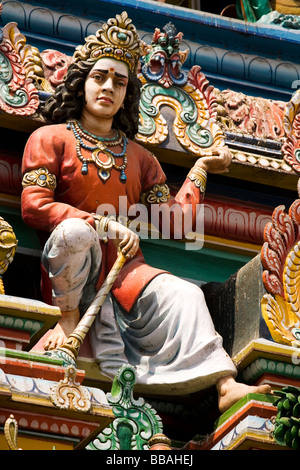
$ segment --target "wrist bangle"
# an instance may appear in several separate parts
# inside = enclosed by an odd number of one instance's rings
[[[107,243],[108,240],[106,234],[108,230],[108,223],[110,219],[108,217],[102,216],[95,214],[93,214],[94,219],[95,223],[95,228],[98,235],[101,240],[105,243]]]
[[[196,187],[200,189],[200,192],[204,193],[206,189],[207,173],[205,170],[199,167],[196,166],[192,168],[188,174],[188,178],[194,183]]]

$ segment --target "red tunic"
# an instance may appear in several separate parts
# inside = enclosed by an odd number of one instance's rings
[[[126,196],[127,209],[133,204],[139,203],[141,194],[151,189],[153,185],[165,183],[166,177],[158,161],[153,154],[135,142],[129,140],[127,148],[126,184],[119,180],[120,172],[112,168],[110,177],[104,184],[99,178],[95,164],[89,164],[87,176],[81,173],[82,164],[76,154],[76,141],[72,131],[68,130],[66,124],[57,124],[43,127],[32,133],[25,148],[22,168],[23,174],[35,169],[46,167],[48,171],[56,176],[57,186],[55,192],[49,188],[33,185],[25,187],[22,193],[22,215],[25,222],[32,227],[43,231],[50,232],[61,222],[67,218],[78,217],[87,220],[94,228],[94,220],[91,214],[96,212],[99,204],[109,204],[114,206],[116,215],[119,215],[119,196]],[[152,267],[146,264],[140,249],[135,257],[126,263],[115,282],[112,291],[114,295],[124,308],[129,311],[138,297],[143,288],[156,276],[163,271]],[[165,205],[180,204],[184,213],[186,204],[192,204],[194,211],[197,204],[201,203],[201,194],[198,188],[187,178],[182,187],[175,197],[171,197]],[[103,259],[97,288],[100,287],[117,256],[116,251],[112,243],[102,244]],[[117,147],[113,150],[117,153],[121,150]],[[117,158],[116,163],[120,165],[122,161]],[[171,227],[171,235],[175,228]],[[82,151],[83,155],[90,156]]]

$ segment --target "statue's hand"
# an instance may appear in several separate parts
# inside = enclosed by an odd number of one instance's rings
[[[221,173],[225,173],[229,171],[229,167],[232,159],[232,155],[230,151],[226,146],[220,150],[214,151],[212,155],[200,158],[196,161],[195,166],[202,168],[207,172],[216,174]]]
[[[133,257],[136,253],[139,247],[139,238],[137,234],[136,234],[125,226],[111,219],[108,224],[108,230],[107,235],[112,240],[114,244],[117,249],[119,248],[126,257],[129,258]]]

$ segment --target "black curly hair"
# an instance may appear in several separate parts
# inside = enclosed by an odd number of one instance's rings
[[[63,83],[57,87],[53,95],[49,98],[41,109],[41,113],[45,120],[52,123],[63,123],[70,119],[78,119],[80,118],[84,102],[84,97],[82,93],[87,76],[94,64],[88,61],[80,61],[70,65]],[[118,129],[124,132],[128,138],[133,139],[138,130],[139,116],[139,104],[141,83],[137,76],[130,72],[128,81],[126,94],[124,102],[124,108],[121,108],[114,117],[113,123],[113,127]]]

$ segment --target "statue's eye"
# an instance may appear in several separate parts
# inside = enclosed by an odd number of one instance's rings
[[[159,39],[159,44],[162,46],[166,46],[167,45],[167,41],[166,38],[163,37]]]

